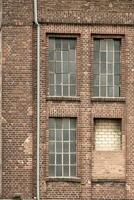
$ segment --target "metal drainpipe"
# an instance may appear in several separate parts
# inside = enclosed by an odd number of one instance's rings
[[[36,179],[37,183],[37,200],[40,200],[40,26],[38,22],[38,17],[37,15],[38,11],[37,4],[37,0],[34,0],[34,21],[37,28],[37,175]]]

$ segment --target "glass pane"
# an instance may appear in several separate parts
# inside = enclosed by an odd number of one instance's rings
[[[75,39],[71,39],[69,40],[70,48],[71,49],[75,49],[76,44],[76,40]]]
[[[63,164],[69,164],[69,155],[67,154],[63,154]]]
[[[55,95],[54,90],[54,85],[50,85],[52,86],[49,86],[49,94],[50,96],[54,96]]]
[[[62,164],[62,154],[57,154],[56,157],[56,164]]]
[[[68,84],[69,80],[68,79],[68,74],[63,74],[63,84]]]
[[[70,50],[69,53],[69,61],[75,61],[75,50]]]
[[[120,74],[120,64],[116,63],[114,65],[114,74]]]
[[[68,62],[63,62],[63,73],[68,73]]]
[[[99,74],[99,64],[94,64],[94,74]]]
[[[55,176],[55,166],[49,166],[49,176]]]
[[[113,53],[112,52],[108,52],[108,62],[113,62]]]
[[[55,130],[49,130],[49,140],[55,140]]]
[[[62,176],[62,167],[60,166],[56,166],[56,176]]]
[[[69,62],[69,72],[75,74],[76,72],[76,63],[74,62]]]
[[[49,38],[49,49],[54,50],[55,48],[55,39],[53,38]]]
[[[49,164],[55,164],[55,154],[49,154]]]
[[[108,97],[113,97],[113,87],[108,87]]]
[[[68,51],[63,51],[63,61],[68,61]]]
[[[53,118],[49,118],[49,129],[55,129],[56,125],[55,123],[55,119]]]
[[[114,83],[115,85],[119,85],[120,83],[120,79],[119,75],[115,75],[114,78]]]
[[[71,154],[70,157],[70,163],[72,164],[76,164],[76,154]]]
[[[61,51],[56,51],[55,53],[56,61],[61,61]]]
[[[74,130],[70,130],[70,140],[72,141],[76,141],[76,131]]]
[[[55,62],[49,62],[49,72],[55,72]]]
[[[94,55],[94,63],[99,63],[99,52],[96,52],[95,50]]]
[[[56,152],[62,152],[62,142],[56,142]]]
[[[62,80],[61,74],[56,74],[56,84],[61,84],[62,83],[61,79]]]
[[[70,84],[76,84],[76,75],[72,74],[70,74]]]
[[[71,85],[70,88],[70,96],[76,96],[76,86],[75,85]]]
[[[108,75],[108,85],[111,86],[113,85],[113,75]]]
[[[101,86],[100,89],[100,94],[102,97],[106,97],[106,86]]]
[[[63,152],[69,152],[69,143],[68,142],[64,142],[63,145]]]
[[[55,152],[55,142],[49,142],[49,152]]]
[[[56,96],[61,96],[62,95],[61,86],[60,85],[56,85]]]
[[[114,64],[110,63],[108,65],[108,73],[113,73],[113,65]]]
[[[114,88],[114,95],[115,97],[119,97],[120,95],[120,87],[116,86]]]
[[[94,85],[99,85],[99,75],[94,75]]]
[[[76,176],[76,166],[71,166],[70,171],[70,176]]]
[[[62,72],[61,63],[62,62],[56,62],[56,67],[55,65],[56,71],[56,73],[61,73]]]
[[[56,119],[56,129],[62,129],[62,120],[63,119],[60,118]]]
[[[106,40],[101,40],[101,49],[102,51],[106,51]]]
[[[101,62],[106,63],[106,52],[101,52]]]
[[[99,85],[98,87],[96,86],[95,86],[93,91],[94,95],[95,96],[99,96]]]
[[[76,119],[74,118],[75,119],[70,119],[70,129],[76,129]]]
[[[60,130],[56,130],[56,141],[62,141],[62,131]]]
[[[50,73],[49,74],[49,84],[54,84],[54,74]]]
[[[68,86],[63,85],[63,96],[69,96],[68,94],[69,90],[68,92]]]
[[[67,130],[63,130],[63,141],[68,141],[69,139],[69,131]]]
[[[76,143],[75,142],[71,142],[70,145],[70,152],[76,152]]]
[[[101,73],[104,74],[106,73],[106,63],[101,63]]]
[[[106,75],[101,75],[100,78],[100,85],[106,85]]]
[[[108,44],[108,51],[113,51],[113,39],[109,39],[107,40]]]
[[[115,51],[120,51],[120,41],[118,40],[114,40],[114,45]]]
[[[95,51],[99,51],[100,49],[100,40],[99,39],[95,39],[94,42],[94,49]]]
[[[59,39],[55,39],[55,49],[57,50],[61,50],[61,40]]]
[[[64,39],[62,41],[62,49],[64,50],[68,50],[68,40]]]
[[[119,63],[120,61],[120,52],[115,52],[114,57],[115,63]]]
[[[63,129],[69,129],[69,120],[70,119],[64,118],[62,124],[63,122]]]
[[[64,166],[63,170],[63,174],[65,177],[69,176],[69,167],[68,166]]]
[[[49,61],[52,60],[56,59],[54,57],[54,51],[49,51],[49,53],[48,57]]]

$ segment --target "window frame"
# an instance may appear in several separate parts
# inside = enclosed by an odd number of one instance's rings
[[[70,125],[70,121],[71,119],[75,119],[75,141],[73,141],[75,144],[75,152],[72,153],[70,150],[70,146],[71,142],[70,137],[68,142],[69,144],[69,150],[67,155],[69,155],[69,164],[68,162],[69,170],[69,176],[63,176],[63,173],[62,174],[62,176],[56,176],[56,172],[55,170],[55,174],[54,176],[50,176],[49,173],[49,167],[51,164],[49,162],[49,133],[50,135],[49,130],[50,130],[49,128],[49,124],[48,127],[48,160],[47,158],[48,162],[48,170],[46,171],[48,171],[47,175],[48,173],[48,178],[53,179],[69,179],[67,180],[71,179],[69,180],[73,179],[77,179],[78,171],[77,173],[77,168],[78,164],[77,157],[78,156],[77,153],[77,136],[78,138],[77,133],[77,118],[75,117],[49,117],[48,119],[48,123],[50,119],[54,119],[55,120],[55,124],[57,119],[58,119],[62,120],[62,124],[64,119],[68,119],[69,121],[69,134],[70,136],[70,130],[74,130],[72,129],[70,129],[71,128]],[[70,155],[75,153],[76,159],[76,163],[72,165],[71,163],[70,165]],[[70,176],[70,168],[71,166],[75,166],[76,174],[75,176]],[[62,150],[62,172],[63,172],[64,163],[63,162],[63,153],[64,155],[63,149]],[[53,153],[55,157],[56,160],[56,158],[56,154],[57,156],[56,148],[54,153]],[[62,148],[63,148],[63,143],[64,145],[63,137],[62,139]],[[57,164],[56,166],[56,162],[55,160],[55,164],[54,165],[56,169]],[[63,123],[62,126],[62,131],[64,130],[63,127]],[[57,141],[55,137],[55,145]],[[56,131],[56,128],[55,129]],[[63,132],[62,133],[63,135]],[[65,142],[66,144],[66,141]]]
[[[46,67],[47,65],[46,70],[46,83],[47,87],[46,92],[47,100],[78,100],[79,102],[80,86],[79,88],[80,76],[80,51],[79,53],[80,47],[79,49],[80,43],[80,36],[75,34],[61,34],[49,33],[48,35],[47,33],[46,42],[47,46],[46,51]],[[75,84],[76,88],[76,95],[74,96],[50,96],[49,93],[49,67],[48,60],[49,44],[49,38],[53,38],[68,39],[75,39],[76,41],[76,86]]]
[[[125,101],[125,81],[126,77],[125,68],[125,39],[124,35],[112,34],[107,35],[103,34],[104,35],[96,34],[92,34],[91,51],[91,69],[91,101],[121,101]],[[105,97],[98,96],[94,96],[94,64],[94,40],[96,39],[113,39],[118,40],[118,38],[121,42],[120,43],[120,96],[118,97],[112,96],[114,97],[104,96]]]

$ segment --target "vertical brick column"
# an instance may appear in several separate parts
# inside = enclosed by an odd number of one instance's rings
[[[89,64],[89,44],[90,42],[88,32],[88,28],[84,27],[86,28],[83,28],[83,33],[81,36],[81,61],[82,59],[81,66],[81,80],[79,84],[80,84],[80,96],[81,100],[80,111],[80,123],[81,143],[81,173],[82,177],[81,194],[81,199],[84,200],[90,200],[91,198],[91,138],[90,121],[91,117],[90,93],[90,71],[89,73],[90,68],[88,62]]]

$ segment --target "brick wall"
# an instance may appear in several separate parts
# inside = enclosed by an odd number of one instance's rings
[[[134,10],[134,4],[132,0],[125,0],[121,1],[117,0],[112,1],[108,0],[98,1],[78,0],[76,1],[38,0],[39,10],[39,20],[41,24],[41,109],[40,161],[40,191],[41,199],[66,200],[76,199],[87,200],[113,200],[117,199],[122,200],[130,200],[134,199],[134,185],[133,181],[134,167],[134,137],[133,133],[134,125],[134,108],[133,104],[134,100],[134,69],[133,65],[134,61],[134,29],[133,25],[134,19],[133,8]],[[36,48],[36,28],[32,26],[33,16],[33,9],[32,1],[19,1],[3,0],[3,34],[2,39],[3,43],[2,48],[3,53],[2,58],[2,126],[3,160],[2,171],[2,199],[7,198],[11,198],[16,193],[20,193],[24,199],[31,199],[36,196],[36,107],[36,56],[35,52]],[[48,97],[48,38],[52,34],[67,36],[72,35],[77,38],[77,74],[78,98],[52,98]],[[105,37],[121,37],[123,44],[121,51],[122,56],[121,58],[122,98],[110,99],[101,99],[92,97],[93,70],[93,39],[94,35]],[[48,124],[49,117],[77,117],[77,178],[65,180],[66,179],[52,179],[48,177],[48,141],[49,137]],[[122,147],[118,152],[94,151],[94,118],[103,119],[120,119],[122,122]]]

